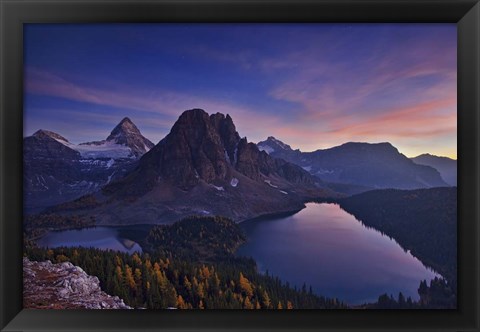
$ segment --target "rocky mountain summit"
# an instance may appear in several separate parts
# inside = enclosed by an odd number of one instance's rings
[[[81,268],[68,262],[53,264],[49,261],[40,262],[32,261],[25,257],[23,260],[23,306],[27,309],[31,308],[38,309],[132,309],[116,296],[111,296],[102,291],[97,277],[90,276],[84,272]]]
[[[75,213],[94,215],[99,224],[163,223],[176,221],[190,215],[221,215],[239,221],[267,214],[298,210],[304,207],[304,202],[313,199],[336,196],[338,194],[323,187],[320,181],[298,166],[281,159],[277,159],[258,149],[256,145],[240,137],[230,116],[219,113],[210,115],[202,109],[192,109],[182,113],[171,129],[170,133],[140,159],[136,168],[123,178],[108,184],[94,194],[70,205],[68,209],[57,208],[56,213],[64,214]],[[81,202],[88,202],[88,206],[83,206]],[[91,202],[95,202],[94,209]]]
[[[106,140],[89,142],[79,144],[82,146],[101,146],[110,144],[111,145],[118,145],[126,147],[130,150],[132,155],[138,158],[147,152],[154,147],[153,143],[142,135],[140,131],[132,121],[126,116],[112,131]]]
[[[300,156],[301,153],[299,149],[293,150],[290,145],[286,144],[272,136],[269,136],[266,140],[257,143],[259,150],[264,151],[269,154],[276,156],[276,158],[282,158],[288,160],[293,159],[293,156]]]
[[[210,115],[201,109],[193,109],[183,113],[172,128],[170,133],[154,148],[139,161],[139,173],[149,173],[153,171],[155,175],[183,189],[188,189],[194,187],[202,181],[219,185],[225,182],[230,183],[235,177],[235,173],[239,173],[255,181],[263,181],[262,177],[274,175],[293,183],[301,183],[313,185],[315,180],[306,172],[299,167],[280,160],[276,160],[267,154],[260,151],[254,143],[249,143],[246,138],[240,138],[231,117],[220,113]]]

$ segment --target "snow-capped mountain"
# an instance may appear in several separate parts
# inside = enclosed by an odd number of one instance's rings
[[[121,159],[126,158],[137,159],[154,147],[154,145],[151,141],[144,137],[134,123],[126,116],[112,131],[108,137],[104,140],[81,143],[77,145],[70,142],[58,134],[50,132],[52,138],[72,149],[79,152],[82,158],[87,159],[95,159],[104,158]]]
[[[64,137],[57,133],[46,130],[39,130],[31,136],[24,138],[24,206],[26,212],[36,212],[50,206],[71,200],[94,191],[113,180],[123,176],[134,167],[139,157],[140,157],[155,145],[144,137],[130,119],[125,118],[114,128],[106,140],[88,143],[74,144]]]
[[[85,157],[99,158],[99,157],[122,158],[138,158],[154,147],[153,143],[143,136],[134,123],[126,116],[112,131],[106,140],[82,143],[78,145],[75,149],[81,153]]]
[[[259,150],[267,152],[269,154],[273,152],[278,152],[283,150],[288,151],[293,151],[291,147],[287,144],[286,144],[272,136],[269,136],[266,140],[258,143],[257,145],[259,149]]]
[[[302,153],[298,150],[293,150],[290,145],[286,144],[272,136],[269,136],[266,140],[257,143],[259,150],[264,151],[270,155],[276,158],[281,158],[291,162]]]

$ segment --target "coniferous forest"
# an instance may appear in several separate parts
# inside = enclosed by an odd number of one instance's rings
[[[135,308],[162,309],[170,308],[189,309],[339,309],[350,307],[338,299],[319,296],[312,292],[312,288],[304,284],[300,289],[294,288],[277,277],[258,273],[255,260],[234,255],[235,249],[245,240],[245,236],[237,224],[226,218],[220,217],[189,217],[173,224],[153,227],[142,242],[145,252],[130,254],[118,251],[79,247],[41,248],[34,245],[26,245],[24,254],[31,259],[39,261],[48,260],[57,263],[68,261],[84,269],[87,273],[98,277],[103,290],[124,299],[125,303]],[[421,282],[419,288],[420,301],[415,301],[400,294],[396,296],[384,294],[380,295],[377,302],[356,306],[360,308],[393,309],[447,308],[455,307],[456,293],[445,280],[434,278],[429,286],[425,280]]]
[[[69,24],[67,29],[57,24],[29,24],[24,26],[24,85],[21,195],[8,200],[22,200],[22,220],[7,220],[12,223],[23,223],[23,300],[24,308],[77,309],[463,309],[457,306],[458,228],[471,220],[457,220],[457,151],[458,147],[457,58],[458,35],[456,24],[201,24],[180,22],[173,24]]]
[[[339,300],[318,296],[305,286],[298,290],[291,287],[275,277],[257,273],[255,261],[247,258],[235,257],[233,253],[237,246],[245,240],[244,235],[238,226],[230,220],[220,217],[189,217],[172,225],[166,226],[157,226],[151,229],[144,243],[149,253],[136,253],[132,255],[116,251],[91,248],[72,247],[48,249],[31,246],[26,247],[26,254],[31,260],[59,262],[68,261],[84,269],[87,273],[98,277],[102,287],[106,292],[120,297],[129,305],[136,308],[161,309],[169,308],[188,309],[282,309],[305,308],[329,309],[346,308]]]

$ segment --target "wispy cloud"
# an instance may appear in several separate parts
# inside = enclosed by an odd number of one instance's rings
[[[51,36],[44,35],[46,43],[55,47],[37,47],[31,54],[41,54],[42,59],[56,58],[58,66],[52,61],[40,65],[30,64],[26,67],[25,88],[29,96],[49,96],[59,103],[38,105],[36,124],[45,123],[38,115],[51,106],[66,109],[57,113],[68,114],[70,119],[86,128],[96,123],[95,132],[102,137],[123,116],[131,116],[146,136],[156,142],[165,136],[179,115],[186,109],[202,108],[211,113],[230,113],[240,134],[245,135],[252,141],[259,141],[272,134],[296,147],[306,150],[329,147],[349,141],[392,141],[401,150],[431,152],[434,146],[441,150],[440,141],[450,152],[456,148],[456,50],[454,29],[443,25],[281,25],[228,25],[220,27],[207,25],[129,26],[116,27],[123,32],[102,30],[102,36],[97,40],[94,28],[89,38],[84,38],[82,27],[72,27],[69,34],[50,44]],[[66,40],[75,40],[71,51],[59,52]],[[80,129],[69,126],[73,136],[82,137]],[[78,49],[86,54],[85,63],[78,61]],[[94,59],[96,65],[93,69],[90,64]],[[77,39],[70,38],[72,33]]]
[[[240,133],[246,133],[256,138],[265,136],[265,127],[276,127],[281,120],[267,115],[263,111],[248,108],[229,101],[208,99],[160,89],[139,89],[133,85],[123,84],[117,84],[113,90],[93,88],[78,84],[60,75],[28,67],[25,82],[26,93],[32,94],[55,97],[77,102],[118,108],[127,112],[123,116],[128,116],[128,110],[135,111],[135,122],[148,129],[143,131],[147,137],[157,142],[166,135],[174,122],[183,111],[194,108],[201,108],[210,113],[218,112],[231,115],[234,119]],[[92,123],[116,124],[121,118],[101,112],[86,112],[71,110],[64,110],[58,113],[68,114],[70,121],[76,118],[76,121]],[[252,119],[263,125],[255,128],[251,126]],[[76,130],[69,129],[71,135],[75,135],[78,129],[78,125]]]

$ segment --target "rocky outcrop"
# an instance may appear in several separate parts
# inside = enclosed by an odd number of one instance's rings
[[[53,264],[49,261],[40,262],[32,261],[25,257],[23,260],[23,304],[24,308],[45,309],[132,309],[116,296],[110,296],[101,290],[98,278],[87,274],[79,267],[68,262]]]

